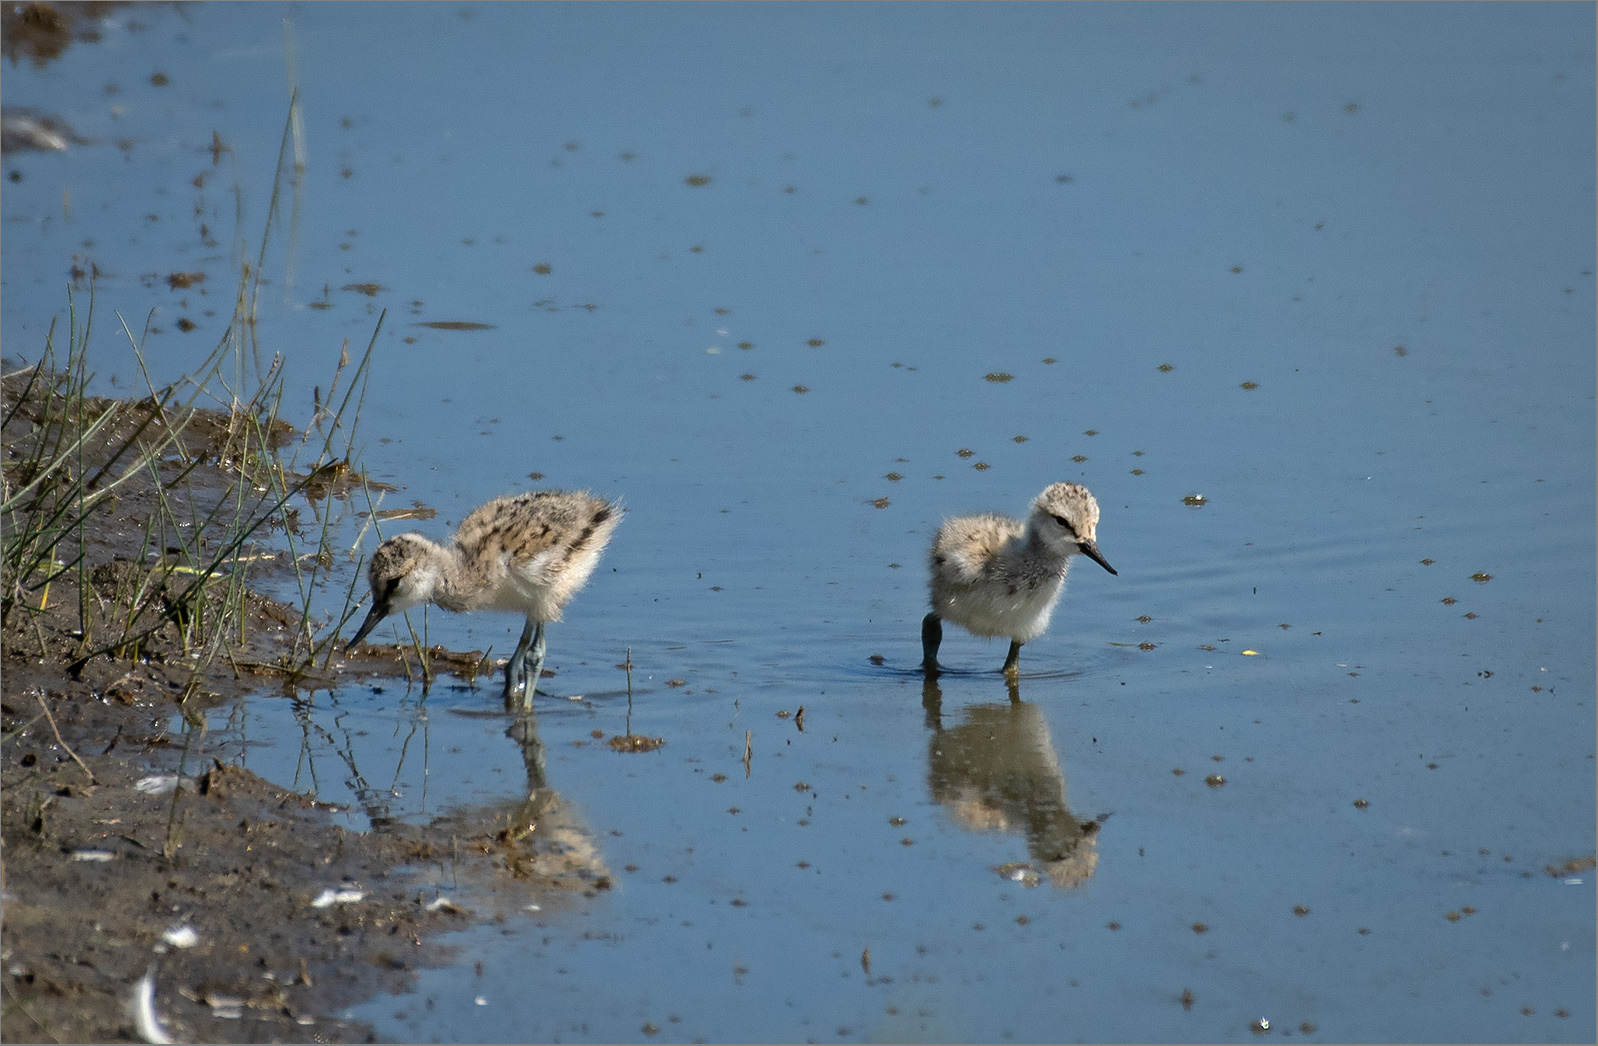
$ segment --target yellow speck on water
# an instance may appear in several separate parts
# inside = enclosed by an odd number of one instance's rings
[[[1243,656],[1258,656],[1258,652],[1254,650],[1250,649],[1246,649],[1241,652]]]
[[[985,375],[985,380],[994,383],[1003,383],[1011,381],[1014,375],[1004,372],[991,372]]]

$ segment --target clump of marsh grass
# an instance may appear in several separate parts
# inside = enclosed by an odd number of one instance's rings
[[[74,300],[69,291],[68,354],[64,364],[57,358],[53,323],[39,364],[4,377],[5,401],[3,427],[10,452],[4,465],[0,512],[0,626],[18,609],[44,611],[52,581],[75,572],[81,592],[87,588],[85,537],[89,520],[115,500],[118,490],[151,462],[166,456],[181,436],[181,426],[170,423],[174,414],[182,415],[172,393],[137,403],[122,403],[89,397],[85,344],[93,305],[80,326]],[[90,630],[85,608],[80,599],[80,631],[87,643]]]
[[[250,566],[278,557],[260,552],[267,534],[280,530],[302,597],[289,644],[269,663],[286,673],[309,668],[316,653],[331,648],[332,636],[317,640],[311,617],[311,592],[333,564],[331,534],[336,518],[317,507],[358,484],[346,440],[341,454],[335,441],[362,386],[371,349],[352,367],[345,348],[334,375],[334,391],[350,370],[349,391],[340,407],[320,410],[302,433],[283,421],[283,367],[276,359],[250,396],[232,396],[225,411],[197,405],[216,375],[220,352],[200,374],[131,402],[90,397],[85,345],[90,327],[70,310],[67,359],[57,357],[53,333],[38,364],[4,376],[4,428],[11,453],[4,465],[0,517],[0,627],[20,613],[34,617],[48,611],[51,585],[65,577],[77,599],[77,642],[67,666],[74,676],[96,656],[137,660],[157,633],[167,632],[198,671],[247,641]],[[144,517],[137,533],[123,536],[113,560],[92,564],[90,549],[118,527],[109,517],[130,511]],[[321,522],[311,553],[301,552],[307,529],[298,520],[307,506]]]
[[[338,430],[342,413],[332,411],[298,434],[282,420],[282,367],[275,365],[255,393],[222,411],[198,406],[216,368],[136,400],[107,400],[92,396],[86,353],[92,310],[80,319],[70,295],[66,356],[58,357],[53,329],[38,363],[1,377],[6,458],[0,473],[0,620],[8,647],[37,637],[39,658],[57,661],[75,679],[96,659],[123,661],[135,670],[148,658],[174,669],[184,737],[179,776],[204,745],[204,714],[188,704],[223,657],[237,665],[250,625],[272,610],[295,640],[270,659],[272,666],[291,678],[310,668],[310,579],[293,549],[295,529],[284,524],[292,503],[328,498],[336,483],[352,483],[348,452],[339,457],[327,432]],[[246,586],[251,565],[277,557],[260,551],[277,526],[289,537],[291,562],[306,594],[296,620],[286,608],[271,606]],[[174,793],[163,855],[172,859],[182,842],[181,788]],[[313,574],[332,565],[326,554],[311,558]],[[51,719],[46,694],[37,691],[42,713]],[[353,372],[362,376],[369,360],[363,358]],[[348,372],[343,356],[334,381]]]
[[[188,705],[211,671],[228,664],[235,673],[273,671],[292,683],[327,667],[340,629],[355,610],[353,585],[332,628],[319,633],[312,599],[337,564],[337,532],[356,492],[367,484],[350,460],[372,354],[384,317],[380,315],[364,352],[352,359],[347,341],[341,347],[325,397],[319,387],[303,430],[286,421],[284,359],[263,352],[256,314],[268,241],[279,216],[284,181],[295,181],[301,164],[288,164],[288,144],[299,117],[297,96],[292,103],[260,252],[253,266],[239,249],[239,279],[229,326],[208,358],[186,377],[159,389],[149,378],[142,341],[118,315],[149,394],[117,401],[91,395],[90,336],[95,326],[95,293],[91,282],[84,310],[69,287],[64,332],[53,323],[37,360],[0,376],[0,416],[7,452],[0,466],[0,626],[9,645],[37,641],[39,658],[58,658],[73,678],[98,661],[162,660],[182,678],[175,695],[183,713],[185,765],[197,740],[203,748],[204,716]],[[271,566],[292,576],[298,599],[292,606],[266,601],[249,584]],[[175,852],[182,825],[175,796],[167,850]]]

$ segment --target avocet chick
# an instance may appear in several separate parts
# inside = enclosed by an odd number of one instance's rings
[[[374,551],[368,571],[373,605],[346,649],[361,641],[385,617],[430,602],[455,613],[486,609],[522,611],[527,625],[506,667],[504,694],[507,708],[516,708],[516,694],[521,691],[520,708],[530,708],[545,656],[544,624],[561,620],[563,608],[589,578],[621,517],[621,505],[585,492],[540,491],[494,499],[472,512],[461,522],[449,547],[441,546],[414,532],[385,539]]]
[[[1086,555],[1113,575],[1118,573],[1100,553],[1095,541],[1100,508],[1091,493],[1079,484],[1063,482],[1050,485],[1035,498],[1026,521],[990,514],[953,518],[942,524],[931,547],[931,612],[923,619],[923,669],[931,676],[940,672],[937,657],[944,618],[984,638],[1008,636],[1012,639],[1003,670],[1011,678],[1017,677],[1020,646],[1044,632],[1063,589],[1071,555]]]

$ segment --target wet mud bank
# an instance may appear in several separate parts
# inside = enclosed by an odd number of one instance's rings
[[[3,836],[3,921],[0,925],[3,1037],[9,1041],[370,1041],[374,1029],[335,1016],[354,1002],[407,989],[419,968],[451,958],[444,932],[490,917],[509,903],[603,890],[607,883],[537,851],[532,835],[491,823],[383,824],[369,831],[348,827],[350,816],[214,757],[208,750],[203,710],[236,700],[314,700],[311,688],[405,673],[398,650],[364,647],[350,660],[318,656],[302,612],[256,594],[249,581],[287,567],[265,524],[245,543],[228,513],[239,482],[239,455],[224,447],[239,419],[212,412],[176,413],[146,401],[104,401],[64,394],[62,380],[23,372],[4,377],[6,570],[0,705],[0,832]],[[225,524],[187,546],[150,548],[162,517]],[[66,481],[51,489],[40,474],[59,465],[61,432],[93,433],[73,448]],[[145,465],[102,498],[91,479],[120,476],[127,457],[141,454]],[[475,667],[476,657],[437,654],[434,668]],[[145,977],[154,988],[145,1007],[136,1004]],[[229,543],[249,555],[219,556]]]

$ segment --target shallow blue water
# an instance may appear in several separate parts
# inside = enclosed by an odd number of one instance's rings
[[[357,353],[383,318],[357,440],[366,469],[439,513],[418,528],[440,537],[481,500],[530,485],[583,486],[624,498],[630,511],[593,580],[550,634],[551,697],[537,707],[550,785],[578,812],[616,889],[457,935],[462,961],[357,1011],[391,1038],[428,1040],[1246,1040],[1260,1017],[1272,1033],[1338,1041],[1592,1041],[1594,877],[1542,871],[1594,852],[1594,13],[1589,5],[325,6],[147,8],[46,68],[5,70],[6,103],[51,107],[97,144],[6,159],[3,333],[8,356],[36,354],[74,259],[97,261],[95,364],[107,389],[139,386],[112,308],[142,331],[156,381],[184,374],[220,337],[237,243],[256,257],[287,107],[286,18],[309,163],[269,247],[261,350],[283,353],[304,412],[347,338]],[[267,696],[215,714],[216,744],[262,774],[352,805],[351,817],[503,817],[526,793],[526,772],[493,690],[396,684],[289,701]],[[1017,703],[995,671],[1005,650],[949,628],[936,692],[915,676],[928,540],[947,514],[1023,510],[1044,484],[1084,481],[1101,501],[1100,545],[1120,576],[1078,563],[1050,632],[1024,649]],[[430,640],[508,653],[518,622],[431,613]],[[619,756],[591,737],[628,730],[667,738],[659,752]],[[167,271],[208,271],[203,293],[170,291]],[[415,324],[464,319],[493,329],[445,332]],[[1000,874],[1018,862],[1043,876],[1033,888]],[[442,884],[468,908],[503,904]]]

